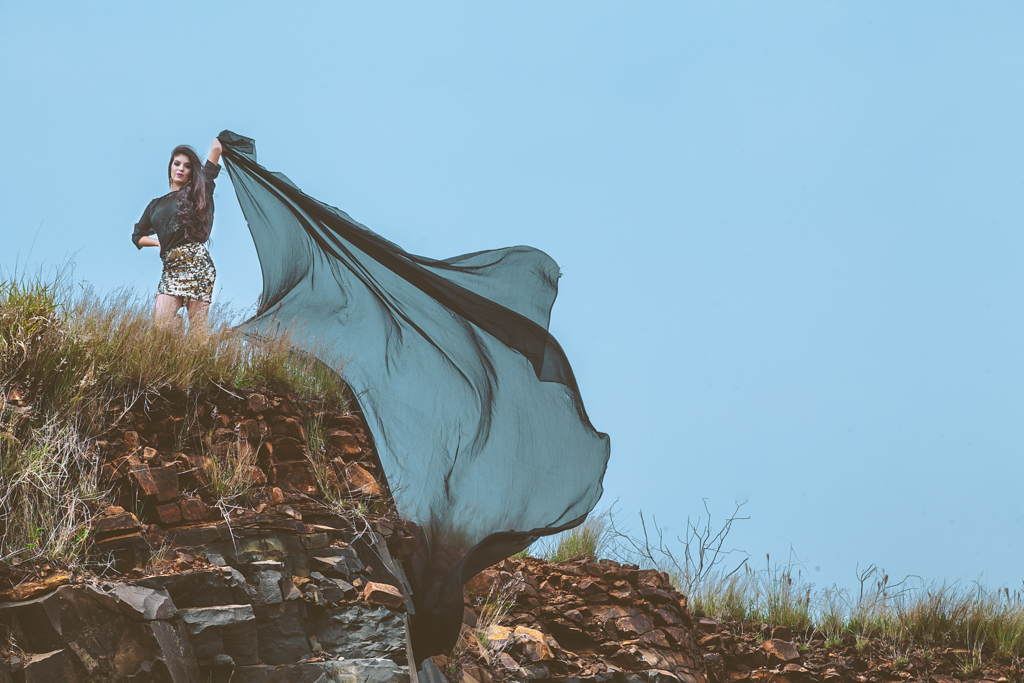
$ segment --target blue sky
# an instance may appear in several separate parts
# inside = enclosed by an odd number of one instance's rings
[[[184,141],[204,151],[224,127],[256,139],[260,162],[412,252],[437,257],[526,243],[552,254],[564,271],[551,325],[574,366],[592,421],[613,439],[603,507],[614,502],[625,520],[642,510],[676,533],[708,503],[720,518],[740,499],[751,519],[736,525],[729,542],[757,557],[795,554],[818,585],[852,585],[856,566],[883,565],[890,574],[1021,586],[1023,559],[1024,275],[1024,129],[1019,122],[1024,105],[1024,4],[1010,2],[540,3],[91,3],[59,7],[20,0],[0,4],[0,173],[4,269],[75,261],[75,276],[106,292],[125,285],[150,298],[161,271],[156,250],[135,251],[129,234],[150,199],[165,193],[169,150]],[[261,290],[255,253],[226,175],[219,185],[212,251],[219,275],[215,300],[245,310]]]

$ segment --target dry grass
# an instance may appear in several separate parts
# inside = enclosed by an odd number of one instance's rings
[[[861,587],[855,596],[839,588],[817,589],[789,566],[755,571],[747,567],[744,572],[728,578],[712,577],[696,587],[687,597],[695,614],[733,621],[744,621],[786,626],[808,638],[815,629],[829,640],[837,640],[845,635],[884,641],[895,647],[911,645],[924,649],[939,647],[961,648],[971,652],[973,660],[994,656],[1012,660],[1024,657],[1024,591],[1005,588],[993,590],[978,585],[930,584],[911,577],[895,584],[879,569],[872,567],[861,573]]]
[[[474,627],[464,627],[449,659],[448,669],[444,672],[449,681],[462,681],[462,669],[473,662],[475,658],[480,657],[488,664],[492,664],[495,656],[511,647],[514,640],[510,637],[500,640],[492,640],[492,628],[498,626],[508,617],[516,603],[516,598],[523,586],[521,579],[513,578],[507,581],[493,584],[489,593],[479,606],[480,614]]]
[[[71,561],[84,556],[88,549],[89,524],[103,497],[96,480],[96,464],[87,447],[87,443],[72,426],[53,419],[34,431],[21,443],[11,437],[4,440],[0,448],[0,561],[16,556],[22,560],[41,558]]]
[[[189,391],[229,390],[262,385],[286,385],[303,397],[313,396],[344,406],[344,386],[334,372],[311,357],[293,352],[287,332],[273,339],[251,339],[231,329],[236,320],[224,312],[211,314],[211,330],[187,334],[176,326],[154,326],[151,302],[124,290],[102,297],[87,288],[74,288],[66,277],[0,280],[0,520],[0,558],[43,557],[71,562],[83,560],[88,548],[88,519],[103,497],[96,489],[96,467],[87,445],[108,428],[106,407],[126,395],[138,396],[168,388]],[[206,474],[227,501],[240,499],[248,485],[246,463],[211,462]],[[29,408],[9,404],[16,392],[31,404]]]
[[[222,505],[232,505],[246,503],[254,487],[254,473],[258,471],[257,464],[257,449],[245,444],[241,447],[235,444],[223,456],[211,455],[203,462],[202,470],[211,493]]]
[[[541,556],[549,562],[562,562],[578,559],[585,559],[592,562],[596,562],[605,555],[608,548],[607,521],[605,514],[596,514],[592,513],[583,524],[558,535],[546,546],[542,545]]]
[[[989,589],[977,584],[928,583],[915,576],[892,582],[884,571],[872,565],[858,574],[859,586],[855,593],[835,587],[820,589],[806,579],[792,554],[785,564],[773,564],[766,554],[763,569],[752,568],[744,552],[728,549],[726,539],[734,523],[749,518],[738,516],[743,504],[737,505],[732,515],[718,525],[712,524],[710,512],[705,502],[705,516],[686,520],[687,533],[670,548],[656,522],[648,525],[641,513],[639,534],[621,527],[612,511],[607,514],[612,559],[666,571],[696,616],[708,616],[724,621],[787,626],[807,642],[816,631],[829,644],[837,644],[846,635],[865,643],[870,639],[879,640],[895,652],[904,652],[913,647],[927,651],[937,647],[957,648],[972,654],[963,661],[966,670],[991,657],[1019,662],[1024,656],[1024,587]]]
[[[373,504],[364,496],[354,496],[341,481],[327,453],[325,434],[326,430],[321,419],[315,415],[304,424],[307,438],[307,455],[320,494],[313,502],[328,512],[351,522],[355,528],[366,527],[366,518]]]

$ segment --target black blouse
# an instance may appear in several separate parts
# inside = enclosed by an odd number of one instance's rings
[[[142,237],[156,234],[160,245],[160,255],[162,259],[171,249],[194,242],[186,234],[177,217],[178,207],[176,199],[177,191],[173,191],[151,201],[145,210],[140,220],[135,226],[132,237],[133,243],[140,249],[139,241]],[[220,171],[220,165],[207,160],[201,170],[206,180],[208,210],[212,218],[214,210],[213,199],[215,180]]]

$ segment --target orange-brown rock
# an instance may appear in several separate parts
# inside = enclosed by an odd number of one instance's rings
[[[295,491],[309,495],[315,495],[318,490],[314,475],[308,461],[292,461],[280,462],[274,465],[272,483],[277,487],[286,491]]]
[[[363,591],[363,598],[367,603],[383,605],[393,609],[399,609],[405,606],[405,600],[401,592],[393,586],[387,584],[372,582],[368,582]]]
[[[182,513],[177,503],[170,503],[155,506],[155,511],[157,518],[161,524],[174,524],[182,521]]]
[[[554,659],[554,655],[551,650],[546,641],[544,635],[541,631],[521,626],[517,626],[513,631],[512,636],[515,643],[514,647],[521,650],[526,658],[532,662]]]
[[[346,486],[350,493],[355,495],[374,496],[381,496],[381,491],[380,486],[376,480],[366,469],[355,463],[346,463],[342,475]]]
[[[97,537],[102,537],[142,532],[142,525],[133,513],[123,511],[122,507],[112,505],[107,508],[102,515],[92,518],[92,528]]]
[[[288,437],[296,439],[301,442],[305,442],[306,438],[305,430],[301,422],[296,417],[289,417],[285,418],[279,418],[271,421],[271,428],[274,435],[281,437]]]
[[[324,436],[327,443],[345,455],[352,455],[359,454],[362,450],[357,438],[352,434],[346,431],[339,429],[329,429]]]
[[[157,489],[156,496],[157,500],[162,502],[174,500],[178,495],[178,482],[177,465],[172,462],[160,467],[151,467],[150,472],[153,480],[156,484]]]
[[[769,663],[783,664],[799,660],[800,654],[798,647],[794,643],[778,639],[770,639],[763,642],[763,649],[769,654]]]
[[[200,498],[182,498],[179,502],[182,518],[186,521],[192,522],[205,520],[209,515],[209,508]]]
[[[267,398],[263,394],[257,393],[253,393],[248,396],[247,401],[248,408],[254,413],[265,413],[271,406]]]
[[[72,577],[71,572],[58,572],[38,580],[25,582],[8,590],[0,592],[0,602],[26,600],[40,594],[48,592],[62,585],[69,583]]]

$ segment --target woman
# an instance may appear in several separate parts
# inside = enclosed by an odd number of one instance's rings
[[[154,317],[158,322],[165,323],[174,317],[182,305],[187,308],[190,330],[205,328],[216,272],[205,243],[209,238],[214,214],[213,195],[215,180],[220,170],[219,161],[222,151],[220,140],[214,137],[206,164],[201,167],[197,153],[190,146],[180,145],[173,150],[168,168],[170,192],[150,202],[133,232],[132,239],[137,248],[152,246],[159,247],[164,269],[156,295]]]

